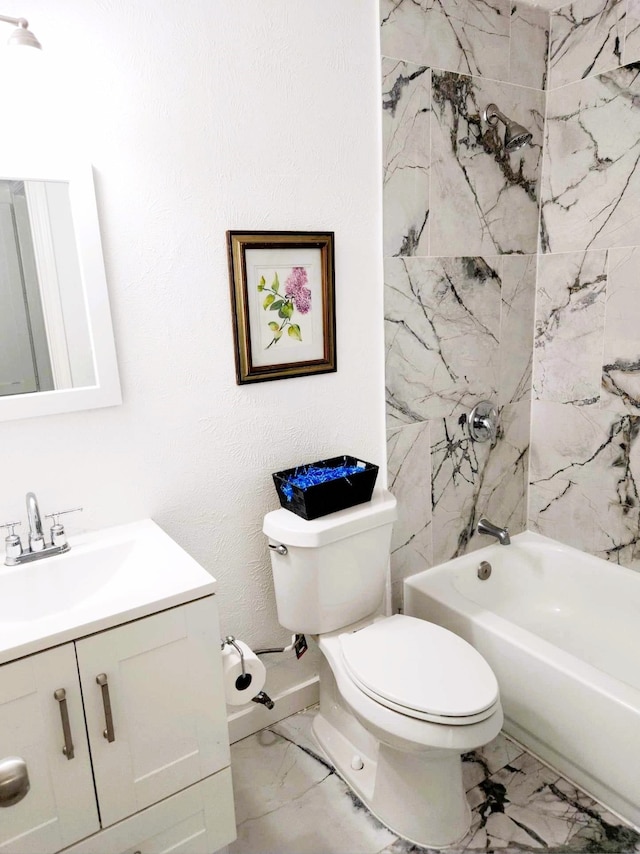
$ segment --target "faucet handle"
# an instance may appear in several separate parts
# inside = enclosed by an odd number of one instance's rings
[[[79,512],[83,511],[83,507],[79,507],[75,508],[67,509],[60,511],[55,511],[51,513],[45,514],[45,518],[54,518],[54,524],[58,524],[57,517],[74,512]]]
[[[15,532],[15,527],[20,525],[21,521],[13,521],[15,522],[0,523],[0,528],[8,528],[8,534],[5,540],[6,557],[14,558],[20,556],[22,553],[22,546],[20,538]]]
[[[15,534],[14,527],[21,525],[21,521],[12,521],[14,522],[0,523],[0,528],[5,528],[9,529],[9,536],[14,536]]]
[[[55,546],[63,546],[67,543],[64,527],[59,520],[60,516],[74,512],[80,512],[84,509],[81,507],[77,507],[51,513],[45,514],[45,518],[52,518],[52,525],[50,530],[51,536],[51,544]]]

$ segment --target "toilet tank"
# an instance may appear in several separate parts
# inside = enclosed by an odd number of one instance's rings
[[[313,520],[307,521],[283,508],[269,513],[264,518],[263,531],[269,539],[270,551],[278,618],[281,625],[293,632],[317,634],[333,631],[374,613],[382,603],[389,559],[392,525],[397,515],[395,498],[385,490],[375,493],[369,502]],[[276,550],[276,546],[286,546],[286,555]]]

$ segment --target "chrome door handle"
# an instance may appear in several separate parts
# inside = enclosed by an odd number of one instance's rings
[[[107,674],[103,673],[96,676],[96,682],[101,688],[104,710],[106,727],[103,733],[104,738],[110,743],[115,741],[115,736],[112,711],[111,706]]]
[[[54,698],[59,704],[64,741],[64,745],[61,752],[66,756],[67,760],[74,759],[74,747],[71,732],[65,688],[61,688],[54,691]]]
[[[26,795],[30,788],[30,782],[26,763],[21,757],[5,757],[0,762],[0,808],[13,806],[22,800]]]

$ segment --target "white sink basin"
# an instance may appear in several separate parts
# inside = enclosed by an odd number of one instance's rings
[[[136,548],[133,540],[119,545],[112,545],[83,554],[72,551],[57,558],[47,558],[0,573],[0,622],[14,622],[35,621],[54,614],[79,607],[93,596],[98,595],[121,570]]]
[[[210,575],[151,520],[144,521],[70,538],[71,550],[64,554],[13,567],[0,567],[0,663],[87,634],[213,593],[216,586],[215,579]]]

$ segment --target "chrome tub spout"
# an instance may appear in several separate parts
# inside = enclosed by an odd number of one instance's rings
[[[477,532],[480,534],[484,534],[495,537],[501,545],[510,545],[510,538],[508,528],[504,527],[500,527],[494,524],[485,518],[481,518],[478,523],[477,528]]]

